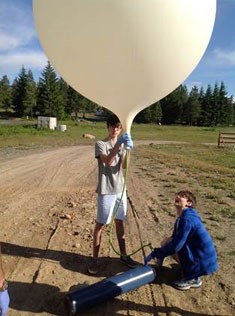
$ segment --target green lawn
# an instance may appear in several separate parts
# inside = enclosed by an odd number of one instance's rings
[[[93,143],[95,141],[87,141],[81,136],[85,133],[93,134],[97,139],[101,139],[106,136],[106,126],[105,122],[90,122],[84,121],[76,123],[71,121],[63,121],[58,124],[67,124],[67,132],[55,131],[51,131],[47,129],[37,129],[36,125],[36,121],[27,124],[11,126],[9,125],[0,125],[0,147],[19,146],[27,146],[46,145],[57,146]],[[192,144],[211,143],[217,143],[219,131],[234,131],[235,128],[231,127],[201,128],[203,127],[173,126],[162,126],[146,124],[133,124],[132,127],[131,132],[133,140],[156,140],[179,141],[188,142]]]

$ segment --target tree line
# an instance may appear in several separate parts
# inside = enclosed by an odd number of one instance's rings
[[[37,117],[38,115],[47,116],[56,116],[59,120],[71,117],[77,120],[82,113],[94,113],[100,106],[81,95],[70,86],[60,77],[58,77],[50,62],[47,62],[39,78],[38,82],[35,81],[31,69],[27,70],[23,66],[11,85],[7,75],[3,76],[0,81],[0,108],[7,112],[12,111],[16,117]],[[224,82],[218,83],[216,82],[213,87],[209,84],[205,90],[194,85],[190,92],[185,85],[181,85],[163,99],[151,105],[142,111],[136,117],[134,121],[140,123],[179,124],[201,126],[235,125],[235,104],[232,96],[228,96]],[[104,113],[110,112],[107,109],[103,108]]]

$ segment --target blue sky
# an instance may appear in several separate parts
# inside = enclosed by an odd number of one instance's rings
[[[32,8],[32,0],[0,0],[0,78],[6,74],[11,81],[18,75],[23,64],[26,69],[32,69],[36,82],[46,64],[47,58],[44,53],[38,40],[36,31],[34,27]],[[197,67],[184,83],[191,89],[193,85],[202,86],[207,87],[210,83],[213,87],[216,82],[221,83],[223,80],[227,89],[228,95],[235,95],[235,0],[217,0],[217,13],[215,25],[212,37],[206,52]]]

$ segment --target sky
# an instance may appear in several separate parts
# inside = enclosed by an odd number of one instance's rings
[[[27,70],[31,69],[37,82],[41,74],[42,70],[46,65],[47,59],[39,42],[34,24],[32,5],[32,0],[0,0],[0,80],[3,75],[7,75],[11,82],[19,74],[20,70],[23,65]],[[216,82],[219,84],[223,81],[226,87],[229,96],[231,95],[235,96],[235,0],[217,0],[217,9],[215,25],[211,39],[206,51],[200,62],[188,78],[182,84],[186,84],[189,90],[195,85],[206,88],[209,83],[213,87]]]

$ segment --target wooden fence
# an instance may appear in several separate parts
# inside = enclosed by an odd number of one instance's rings
[[[220,132],[218,138],[218,147],[223,147],[225,145],[234,145],[235,147],[235,132]]]

